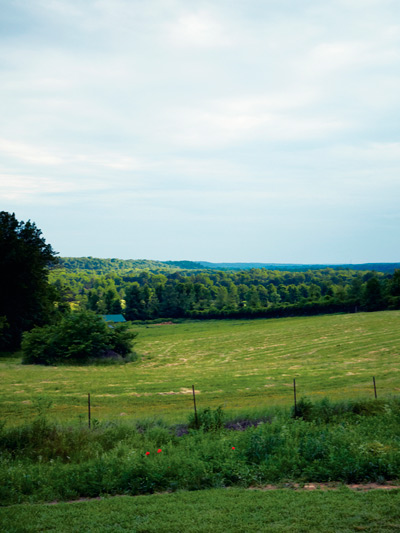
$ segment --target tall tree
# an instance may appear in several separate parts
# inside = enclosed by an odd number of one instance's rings
[[[6,334],[0,337],[0,350],[14,349],[18,347],[21,339],[22,332],[30,329],[35,325],[44,325],[55,311],[54,302],[56,298],[55,290],[48,282],[48,272],[50,267],[56,264],[58,260],[52,247],[46,243],[41,231],[33,222],[18,221],[14,215],[1,210],[0,215],[0,315]]]
[[[383,298],[382,287],[378,278],[374,276],[369,279],[366,284],[364,290],[363,298],[362,302],[365,309],[369,311],[376,311],[382,309],[384,306]]]
[[[400,270],[396,269],[390,281],[388,286],[389,298],[390,303],[392,308],[400,308]]]

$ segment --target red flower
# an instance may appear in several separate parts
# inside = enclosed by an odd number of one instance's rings
[[[158,449],[157,452],[157,453],[161,453],[162,451],[162,449]]]
[[[232,450],[235,450],[235,448],[236,447],[232,446]]]
[[[147,456],[151,454],[150,453],[148,450],[145,455]]]

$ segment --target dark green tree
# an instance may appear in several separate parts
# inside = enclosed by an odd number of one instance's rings
[[[362,302],[364,308],[369,311],[376,311],[382,309],[384,306],[383,298],[382,287],[379,281],[376,276],[369,278],[365,286],[364,291]]]
[[[22,333],[30,329],[35,325],[42,325],[48,322],[56,313],[55,301],[57,300],[57,292],[48,282],[48,273],[51,266],[55,265],[58,261],[56,254],[50,245],[46,243],[41,231],[33,222],[18,221],[14,215],[1,210],[0,215],[0,317],[2,317],[3,329],[7,324],[6,333],[0,337],[0,350],[9,350],[16,349],[20,344]]]
[[[138,282],[133,282],[127,286],[126,290],[125,299],[125,314],[128,320],[141,320],[146,318],[142,290]]]
[[[363,281],[362,277],[359,273],[351,280],[351,284],[348,288],[348,295],[352,302],[356,305],[360,305],[362,299],[363,293]]]
[[[388,288],[388,297],[391,307],[396,309],[400,308],[400,270],[396,269],[389,283]]]
[[[215,304],[218,309],[223,309],[228,303],[228,292],[226,288],[226,287],[221,286],[217,288],[217,295]]]

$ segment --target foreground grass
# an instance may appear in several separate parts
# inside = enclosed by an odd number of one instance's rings
[[[334,492],[305,492],[289,490],[280,490],[264,492],[239,489],[216,489],[198,492],[185,492],[135,497],[119,497],[96,501],[51,505],[23,505],[0,509],[0,526],[4,532],[14,533],[48,531],[71,533],[91,532],[95,533],[124,531],[153,533],[195,533],[258,532],[271,531],[305,533],[314,532],[334,533],[359,531],[374,532],[394,532],[400,530],[400,491],[374,491],[367,493],[358,493],[345,489]]]
[[[56,367],[22,366],[19,358],[0,358],[0,372],[2,387],[0,392],[1,418],[9,424],[19,424],[31,419],[38,399],[44,397],[54,403],[48,415],[59,421],[71,421],[86,416],[87,392],[91,392],[92,416],[100,420],[114,420],[121,417],[140,418],[151,415],[162,416],[172,422],[183,421],[192,407],[191,385],[195,384],[199,406],[223,407],[232,412],[252,409],[256,406],[262,409],[276,405],[290,405],[293,397],[292,384],[295,377],[299,394],[315,398],[327,396],[331,399],[373,396],[372,376],[376,377],[379,397],[395,396],[400,390],[400,310],[386,312],[260,320],[189,321],[177,324],[131,326],[139,333],[136,349],[141,357],[141,361],[124,365],[85,367],[62,366]]]
[[[265,417],[264,423],[236,432],[221,425],[221,410],[199,412],[200,428],[177,433],[177,427],[170,427],[162,421],[132,425],[117,423],[104,423],[89,431],[86,427],[60,426],[40,418],[25,426],[4,428],[0,431],[0,501],[2,505],[29,502],[62,501],[107,495],[135,495],[165,491],[192,490],[231,487],[244,487],[291,482],[339,482],[348,483],[396,481],[400,479],[400,400],[387,402],[371,400],[366,402],[317,403],[299,402],[298,406],[303,418],[293,418],[284,410]]]

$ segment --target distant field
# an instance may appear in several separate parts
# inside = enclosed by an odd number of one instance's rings
[[[400,390],[400,311],[276,319],[207,321],[190,321],[178,324],[133,326],[139,334],[136,349],[142,360],[128,365],[84,367],[61,366],[57,367],[22,366],[19,358],[0,358],[0,373],[2,384],[0,394],[1,418],[13,425],[31,419],[39,398],[45,398],[54,402],[48,414],[61,421],[76,420],[86,416],[87,392],[91,393],[93,417],[101,420],[124,417],[162,416],[173,422],[184,421],[192,407],[191,384],[196,386],[198,407],[223,405],[227,411],[237,412],[278,405],[291,405],[293,396],[292,385],[296,377],[298,398],[304,395],[314,398],[328,397],[332,399],[373,396],[372,376],[376,377],[379,396],[398,395]]]

